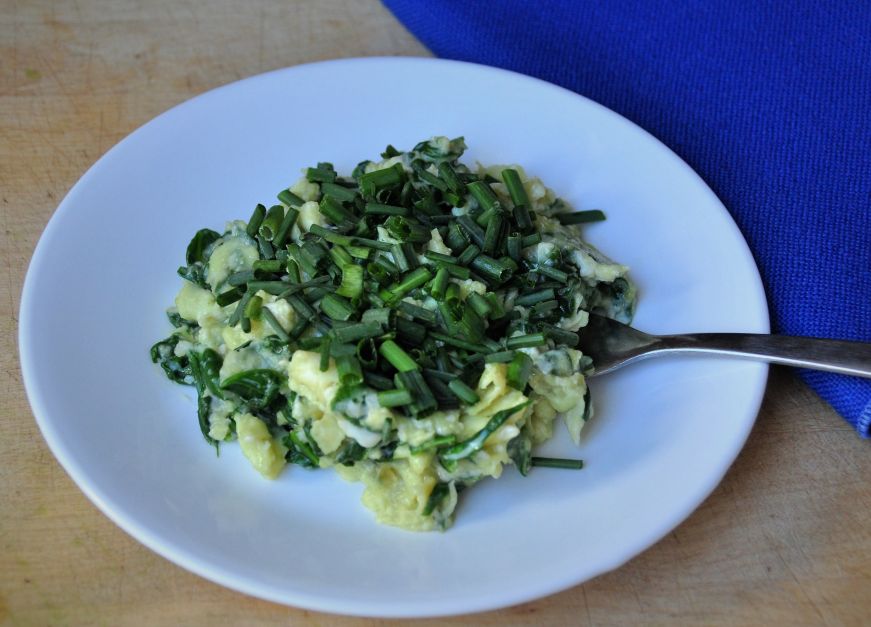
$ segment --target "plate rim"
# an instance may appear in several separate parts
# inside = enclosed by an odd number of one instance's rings
[[[711,475],[712,479],[702,498],[697,503],[671,517],[676,521],[649,535],[639,546],[625,547],[610,563],[597,568],[593,574],[562,581],[536,585],[531,581],[521,595],[515,592],[501,597],[492,595],[474,604],[464,600],[452,603],[449,598],[441,601],[399,601],[391,605],[383,601],[357,600],[348,603],[327,594],[301,593],[286,589],[281,590],[237,576],[188,551],[182,544],[161,537],[132,517],[128,517],[103,494],[76,460],[56,432],[36,388],[37,371],[31,358],[32,295],[49,237],[58,227],[60,217],[73,210],[73,199],[122,146],[164,117],[229,89],[291,73],[298,69],[325,66],[393,63],[414,65],[463,67],[486,73],[506,74],[539,90],[550,90],[570,96],[644,135],[673,157],[688,177],[695,178],[727,220],[731,236],[755,273],[754,288],[758,333],[770,333],[768,303],[758,266],[746,240],[728,210],[709,186],[690,165],[659,139],[627,118],[583,95],[541,79],[510,70],[469,62],[426,57],[373,56],[333,59],[279,68],[221,85],[174,105],[133,130],[99,157],[66,193],[47,222],[32,253],[22,287],[19,310],[18,339],[20,366],[26,395],[38,426],[51,452],[74,483],[99,510],[130,536],[174,564],[217,584],[254,597],[286,605],[329,613],[356,616],[392,618],[433,617],[482,612],[516,605],[563,591],[618,568],[657,543],[686,520],[714,491],[737,458],[754,426],[765,394],[769,369],[767,365],[762,365],[751,392],[747,412],[751,416],[729,456],[730,461]]]

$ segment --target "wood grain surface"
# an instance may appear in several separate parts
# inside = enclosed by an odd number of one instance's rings
[[[249,1],[5,0],[0,3],[0,259],[0,625],[375,625],[386,621],[346,618],[283,607],[227,590],[180,569],[133,540],[102,515],[73,484],[45,446],[25,397],[18,364],[16,334],[21,285],[35,243],[60,199],[90,165],[123,136],[166,109],[208,89],[266,70],[322,59],[357,56],[429,54],[376,0]],[[677,530],[619,570],[557,595],[498,612],[430,621],[437,624],[502,625],[772,624],[783,625],[871,625],[871,451],[833,411],[786,371],[774,369],[761,415],[744,451],[716,492]]]

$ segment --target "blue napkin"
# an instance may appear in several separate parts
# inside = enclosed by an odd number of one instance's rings
[[[657,0],[527,1],[385,0],[385,4],[435,55],[506,68],[545,79],[596,100],[652,132],[698,171],[729,209],[755,254],[767,291],[774,330],[779,333],[871,341],[871,5],[860,2],[738,0],[686,3]],[[801,376],[866,438],[871,430],[871,380],[802,370]]]

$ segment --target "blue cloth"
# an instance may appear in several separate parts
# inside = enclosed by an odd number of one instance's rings
[[[435,55],[510,69],[550,81],[596,100],[649,130],[690,164],[705,179],[730,210],[757,258],[767,291],[774,330],[780,333],[871,341],[871,6],[867,2],[746,0],[713,0],[709,2],[670,2],[662,0],[535,1],[385,0],[385,4]],[[802,377],[866,438],[871,428],[871,380],[802,370]]]

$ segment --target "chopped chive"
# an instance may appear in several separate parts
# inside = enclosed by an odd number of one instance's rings
[[[437,340],[441,341],[445,344],[473,352],[486,353],[490,352],[488,348],[481,344],[477,344],[470,342],[448,335],[436,332],[430,332],[430,337]]]
[[[369,198],[374,198],[379,191],[396,188],[402,185],[405,175],[402,165],[398,163],[391,167],[362,174],[359,180],[359,185],[364,197]]]
[[[356,342],[364,339],[377,337],[384,332],[381,324],[374,321],[363,321],[365,322],[356,323],[348,326],[333,328],[330,332],[335,341],[340,342]]]
[[[462,215],[457,218],[457,222],[471,241],[475,243],[479,248],[483,247],[484,241],[484,232],[469,215]]]
[[[398,243],[391,246],[391,253],[395,265],[400,271],[405,272],[411,269],[411,265],[405,254],[404,249]]]
[[[381,291],[379,295],[386,303],[394,303],[401,299],[404,295],[416,288],[421,286],[431,279],[433,275],[426,267],[420,267],[403,276],[400,281]]]
[[[257,296],[253,296],[247,303],[244,310],[245,317],[252,319],[259,319],[263,305],[263,301],[261,297]]]
[[[465,184],[460,180],[450,163],[444,161],[438,164],[439,175],[451,191],[459,195],[464,194],[466,190]]]
[[[259,254],[261,259],[270,259],[274,257],[274,248],[271,243],[264,238],[259,234],[255,238],[258,246]]]
[[[215,300],[219,307],[224,307],[240,300],[243,296],[245,292],[241,288],[237,287],[221,293],[216,296]]]
[[[469,244],[463,251],[458,258],[458,264],[462,266],[467,266],[481,253],[481,249],[474,244]]]
[[[407,346],[419,346],[423,341],[427,333],[426,327],[415,322],[402,318],[397,318],[395,322],[397,337],[396,339]]]
[[[506,239],[506,249],[510,257],[515,261],[520,261],[522,249],[522,236],[518,233],[513,233]]]
[[[472,437],[449,448],[440,455],[441,461],[450,464],[469,457],[483,447],[486,439],[496,431],[513,415],[519,411],[523,410],[531,401],[527,401],[505,410],[500,411],[493,415],[485,426]]]
[[[387,219],[384,223],[384,225],[390,235],[404,243],[422,243],[430,241],[431,237],[431,230],[423,225],[403,216],[395,215]]]
[[[381,204],[382,203],[367,202],[364,209],[364,214],[369,215],[409,216],[410,211],[407,207]]]
[[[517,170],[510,168],[502,169],[501,175],[512,201],[515,206],[521,206],[530,207],[529,199]]]
[[[344,355],[336,358],[336,365],[339,377],[340,384],[349,387],[355,387],[363,384],[363,373],[360,363],[354,355]]]
[[[346,321],[354,315],[354,310],[349,301],[341,296],[334,294],[328,294],[322,298],[320,305],[321,311],[331,319]]]
[[[392,380],[379,374],[367,371],[364,371],[363,375],[365,384],[370,387],[379,390],[388,390],[393,389],[394,385]]]
[[[565,225],[583,224],[607,220],[605,214],[600,210],[588,210],[569,213],[556,214],[555,216],[560,223]]]
[[[412,397],[410,391],[406,389],[387,389],[377,393],[377,397],[379,404],[383,407],[394,407],[408,405],[412,402]]]
[[[430,450],[453,445],[456,441],[456,435],[450,434],[451,435],[437,436],[425,441],[420,444],[408,447],[411,454],[418,454]]]
[[[471,268],[478,273],[489,280],[499,283],[505,282],[512,275],[512,270],[499,260],[494,259],[486,255],[482,254],[474,258],[471,264]]]
[[[437,300],[443,300],[445,295],[446,290],[449,279],[449,272],[447,268],[441,267],[437,271],[430,290],[430,294]]]
[[[324,182],[321,186],[321,190],[324,195],[328,195],[340,202],[344,203],[353,202],[357,195],[355,191],[332,182]]]
[[[484,244],[482,248],[483,252],[490,255],[495,254],[503,242],[502,238],[504,221],[501,210],[495,214],[489,221],[486,228],[484,239]]]
[[[398,305],[398,310],[414,319],[419,320],[429,325],[434,325],[438,321],[435,312],[405,301],[401,301]]]
[[[340,287],[336,291],[337,295],[349,298],[355,298],[361,295],[363,290],[363,283],[364,271],[363,267],[352,263],[341,265],[342,273],[342,278]]]
[[[516,351],[508,351],[502,351],[493,353],[486,355],[485,360],[486,363],[508,363],[512,361]]]
[[[355,347],[355,353],[361,364],[369,368],[371,368],[377,365],[377,349],[373,339],[369,338],[359,340]]]
[[[529,313],[530,317],[537,318],[546,317],[558,309],[559,305],[558,301],[554,300],[548,300],[536,304],[531,307]]]
[[[281,247],[285,244],[293,226],[295,224],[299,214],[298,210],[292,207],[288,208],[280,225],[273,239],[273,245],[276,247]]]
[[[254,292],[249,288],[238,303],[236,308],[228,320],[228,326],[233,327],[240,323],[246,307],[249,300],[254,296]]]
[[[266,209],[264,205],[258,204],[255,208],[247,224],[246,231],[249,237],[254,238],[258,233],[261,224],[266,214]]]
[[[556,458],[532,456],[531,459],[531,466],[536,467],[543,467],[579,470],[584,468],[584,461],[580,459]]]
[[[408,408],[411,413],[415,415],[422,414],[437,409],[438,405],[433,393],[419,369],[400,371],[395,378],[398,386],[409,390],[412,397],[412,401]]]
[[[448,263],[439,263],[438,266],[441,269],[446,269],[452,277],[458,278],[462,280],[468,280],[471,276],[471,271],[467,268],[459,265]]]
[[[448,382],[448,387],[460,400],[466,404],[471,405],[478,403],[480,399],[476,392],[459,378],[455,378]]]
[[[261,290],[272,295],[279,295],[286,291],[290,285],[289,283],[282,281],[249,281],[247,285],[249,290],[256,292]]]
[[[531,214],[527,206],[523,205],[516,205],[513,210],[513,216],[521,232],[527,232],[533,227]]]
[[[522,392],[524,391],[532,373],[533,361],[530,356],[522,352],[518,351],[514,356],[508,367],[507,372],[506,379],[509,386]]]
[[[319,203],[319,211],[330,221],[338,225],[347,222],[354,222],[356,219],[353,213],[341,205],[341,203],[331,196],[324,196]]]
[[[304,204],[304,200],[292,192],[288,188],[278,193],[277,197],[280,202],[289,207],[298,207]]]
[[[492,189],[488,184],[481,181],[475,181],[467,185],[468,190],[485,212],[499,202]]]
[[[545,325],[544,333],[558,345],[564,345],[572,348],[578,345],[579,338],[578,334],[552,325]]]
[[[292,295],[285,298],[287,301],[298,315],[307,320],[312,320],[316,317],[317,313],[304,299],[297,295]]]
[[[313,168],[311,167],[307,168],[305,175],[307,180],[310,182],[328,182],[332,183],[336,180],[337,174],[333,168],[320,167],[328,164],[319,164],[318,167]]]
[[[321,343],[320,354],[319,370],[322,372],[326,372],[329,368],[330,358],[330,348],[331,342],[329,338],[327,338]]]
[[[521,242],[522,248],[526,248],[533,245],[540,243],[542,239],[541,233],[536,232],[532,234],[524,236]]]
[[[265,240],[271,242],[278,230],[284,217],[284,207],[281,205],[273,205],[267,212],[258,230],[258,234]]]
[[[544,275],[561,283],[567,283],[569,275],[565,272],[556,268],[549,266],[541,266],[538,268],[538,272]]]
[[[407,353],[392,340],[387,340],[381,344],[379,351],[382,356],[401,373],[420,368]]]
[[[281,261],[277,259],[269,259],[267,260],[257,260],[253,262],[252,267],[256,276],[257,272],[270,273],[278,273],[285,269],[285,264]]]
[[[353,259],[349,253],[342,246],[335,245],[330,248],[328,252],[334,264],[339,268],[341,268],[345,265],[349,265],[353,263]]]
[[[556,292],[551,288],[523,294],[515,299],[514,304],[517,306],[531,306],[537,303],[556,298]]]
[[[436,262],[442,262],[446,263],[457,264],[458,260],[456,257],[432,251],[426,251],[424,254],[425,257],[430,260]]]
[[[261,318],[271,327],[275,334],[282,342],[289,342],[291,338],[269,308],[265,306],[260,310]]]
[[[521,335],[508,338],[505,343],[507,349],[515,349],[541,346],[546,343],[547,339],[544,333],[532,333],[534,334]]]
[[[471,292],[466,299],[467,304],[480,316],[484,318],[488,317],[492,311],[492,307],[486,298],[475,292]]]
[[[454,222],[449,226],[447,235],[445,238],[445,242],[449,248],[455,251],[465,249],[465,247],[469,245],[470,241],[465,231],[458,222]]]

